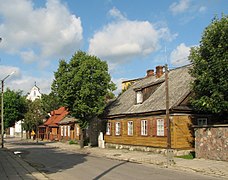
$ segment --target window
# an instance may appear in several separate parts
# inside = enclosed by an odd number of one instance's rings
[[[68,137],[70,137],[70,126],[68,126]]]
[[[120,126],[120,122],[116,122],[115,127],[115,135],[120,135],[120,131],[121,127]]]
[[[78,126],[76,128],[76,136],[79,136],[79,132],[80,130]]]
[[[165,131],[164,126],[164,119],[157,119],[157,136],[164,136],[165,133],[163,132]]]
[[[106,135],[111,135],[111,122],[108,122],[106,128]]]
[[[139,104],[143,102],[143,95],[142,91],[137,91],[136,94],[136,104]]]
[[[199,126],[206,125],[207,125],[207,118],[199,118],[197,119],[197,123]]]
[[[147,135],[147,120],[142,120],[141,123],[141,135],[145,135],[143,136]]]
[[[61,136],[63,136],[63,126],[61,126]]]
[[[131,136],[133,135],[133,121],[128,121],[128,135]]]

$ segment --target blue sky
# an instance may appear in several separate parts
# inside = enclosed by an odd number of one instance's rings
[[[54,73],[57,69],[59,60],[62,59],[69,61],[71,57],[77,50],[81,50],[98,57],[103,60],[107,61],[112,79],[120,90],[121,81],[145,76],[146,70],[153,69],[158,65],[168,64],[170,68],[178,67],[189,63],[187,58],[190,47],[198,45],[203,31],[207,25],[208,26],[215,15],[221,16],[222,13],[227,14],[227,0],[163,0],[159,1],[147,0],[55,0],[0,0],[0,37],[3,39],[0,43],[0,78],[2,79],[13,71],[15,72],[6,82],[6,86],[16,90],[18,89],[22,90],[26,93],[31,89],[35,81],[40,88],[42,93],[49,93]]]

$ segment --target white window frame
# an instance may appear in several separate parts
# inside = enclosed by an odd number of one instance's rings
[[[131,136],[133,135],[133,121],[128,121],[128,135]]]
[[[165,136],[165,123],[164,119],[157,119],[157,136]]]
[[[143,136],[147,136],[148,134],[148,121],[146,120],[141,120],[141,135]]]
[[[141,104],[143,101],[143,95],[142,91],[137,91],[136,94],[136,104]]]
[[[76,126],[76,136],[79,136],[79,128],[80,127]]]
[[[63,126],[61,126],[61,136],[63,136]]]
[[[119,136],[120,134],[121,136],[121,126],[120,122],[116,122],[115,125],[115,135]]]
[[[107,122],[106,127],[106,135],[111,135],[111,122]]]
[[[197,125],[201,126],[206,125],[207,125],[207,118],[198,118],[197,121]]]
[[[68,137],[70,137],[70,126],[68,124]]]

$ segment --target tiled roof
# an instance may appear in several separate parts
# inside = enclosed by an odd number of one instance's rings
[[[154,76],[148,77],[138,81],[131,86],[112,103],[108,108],[108,112],[107,116],[119,115],[123,115],[139,113],[156,112],[154,111],[166,110],[166,102],[165,79],[165,73],[159,79]],[[190,87],[190,83],[193,79],[189,73],[189,68],[190,70],[191,65],[187,65],[176,69],[170,70],[169,75],[169,108],[173,108],[179,105],[180,101],[184,99],[191,91]],[[146,87],[148,86],[156,86],[156,88],[150,96],[141,104],[136,104],[135,101],[136,95],[135,91]]]
[[[65,107],[61,107],[57,110],[55,110],[51,112],[51,116],[44,124],[44,125],[49,126],[58,126],[58,124],[69,112],[67,111]]]

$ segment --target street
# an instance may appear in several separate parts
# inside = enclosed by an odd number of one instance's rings
[[[157,166],[151,165],[147,165],[116,160],[92,156],[91,155],[68,151],[56,148],[46,146],[45,143],[25,142],[10,140],[9,139],[7,143],[7,148],[13,152],[17,152],[17,156],[18,156],[43,173],[50,179],[60,180],[65,179],[69,180],[78,179],[82,180],[85,179],[126,179],[157,179],[161,180],[174,179],[206,179],[218,179],[189,172],[178,171],[172,169],[162,168]]]

